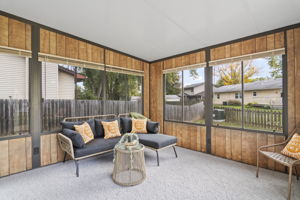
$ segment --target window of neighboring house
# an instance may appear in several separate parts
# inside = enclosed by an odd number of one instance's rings
[[[0,78],[0,115],[2,119],[0,121],[0,137],[12,136],[19,135],[25,135],[29,133],[29,64],[28,66],[29,60],[28,58],[15,55],[11,54],[0,53],[0,71],[1,69]]]
[[[239,93],[235,93],[235,99],[238,99],[240,97]]]
[[[191,123],[205,124],[205,106],[204,102],[205,96],[205,85],[204,68],[196,68],[194,69],[168,73],[164,75],[165,95],[165,109],[164,116],[165,120],[178,121],[190,122]],[[191,85],[193,85],[193,89],[191,89]],[[183,98],[181,97],[183,93]]]
[[[255,90],[253,93],[254,98],[256,95],[257,97],[257,92]]]
[[[220,99],[220,94],[217,94],[217,99]]]

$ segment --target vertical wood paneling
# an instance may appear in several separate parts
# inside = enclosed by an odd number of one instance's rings
[[[258,133],[257,136],[257,148],[259,148],[259,147],[267,145],[268,143],[267,136],[269,135],[263,134]],[[267,168],[268,166],[268,160],[262,155],[260,155],[260,167]]]
[[[201,126],[203,127],[200,128],[201,132],[201,150],[202,152],[206,152],[206,127]]]
[[[151,120],[156,121],[158,121],[161,125],[161,130],[163,133],[163,78],[162,74],[163,66],[163,62],[157,62],[159,63],[155,63],[151,64],[150,69],[150,88],[154,88],[156,89],[151,89],[150,94],[151,98],[150,99],[150,116]]]
[[[0,178],[1,176],[5,176],[9,175],[9,153],[8,144],[8,140],[3,140],[5,141],[0,141]]]
[[[87,44],[85,42],[79,41],[78,48],[79,48],[78,57],[80,60],[87,60]]]
[[[242,162],[253,165],[257,164],[256,163],[256,159],[257,153],[256,154],[257,142],[257,137],[256,133],[243,131],[242,134]]]
[[[275,144],[275,136],[273,135],[268,135],[267,137],[267,141],[268,145]],[[274,170],[275,168],[275,162],[272,160],[268,159],[268,168]],[[275,148],[274,147],[270,147],[269,146],[268,151],[274,152],[275,150]]]
[[[14,19],[9,18],[8,22],[9,24],[8,29],[9,27],[8,43],[10,47],[18,48],[22,49],[26,49],[26,27],[25,23],[23,23]]]
[[[25,46],[26,50],[31,50],[31,25],[27,24],[26,23],[26,28],[25,32],[26,30],[25,37],[26,42],[25,40],[26,43]]]
[[[240,56],[242,53],[241,46],[241,42],[236,42],[238,43],[234,43],[230,45],[230,53],[231,57]]]
[[[51,164],[51,135],[42,135],[40,138],[41,142],[40,140],[41,148],[41,166],[43,166]]]
[[[71,58],[77,59],[78,57],[78,40],[68,37],[66,37],[65,42],[65,56]]]
[[[239,161],[243,160],[242,159],[242,132],[238,130],[231,130],[231,144],[232,144],[231,148],[232,156],[232,160]]]
[[[11,174],[24,171],[26,170],[26,145],[25,138],[20,138],[16,139],[13,139],[9,140],[9,170],[10,174]]]
[[[144,103],[144,115],[149,118],[150,117],[149,112],[150,112],[149,107],[150,109],[149,105],[150,101],[149,103],[150,86],[150,82],[149,80],[150,76],[149,65],[148,63],[144,63],[144,85],[143,83],[144,89],[143,99]]]
[[[212,127],[211,130],[211,152],[214,156],[216,153],[216,128]]]
[[[26,169],[28,170],[32,169],[32,142],[31,137],[26,137],[25,142],[26,140],[26,161],[27,159],[26,164]]]
[[[231,131],[230,129],[226,129],[225,131],[226,137],[225,141],[226,145],[226,158],[228,159],[232,159],[232,153],[231,149],[232,151],[231,147],[232,143],[231,142]]]
[[[65,36],[60,34],[57,34],[56,40],[57,44],[56,43],[57,51],[57,55],[60,56],[64,57],[66,55],[65,52]]]
[[[267,49],[267,40],[266,36],[264,36],[256,38],[256,52],[260,52],[268,50]]]
[[[92,62],[93,58],[92,53],[92,45],[87,43],[87,60],[91,62]],[[111,62],[110,64],[112,64]]]
[[[267,50],[271,50],[275,48],[275,41],[274,34],[269,34],[271,35],[267,35]]]
[[[8,33],[9,35],[8,31],[9,33],[8,28],[8,18],[4,16],[1,16],[0,14],[0,45],[3,46],[8,46]]]
[[[287,31],[287,63],[288,83],[288,108],[289,106],[288,113],[288,127],[289,133],[293,131],[296,126],[296,118],[295,93],[297,92],[295,89],[295,76],[296,72],[295,67],[295,52],[294,29]]]
[[[57,37],[56,33],[52,32],[50,32],[49,41],[49,53],[55,55],[57,54],[57,50],[56,46],[57,48],[57,44],[56,37]]]
[[[280,33],[275,33],[275,47],[276,49],[280,48],[284,48],[284,32],[278,32]]]
[[[226,130],[222,128],[214,128],[215,132],[214,130],[215,138],[215,153],[216,155],[224,158],[225,156],[226,158]]]
[[[300,111],[299,113],[300,107],[300,89],[299,91],[300,85],[300,47],[300,28],[296,28],[298,29],[294,29],[294,34],[295,52],[295,59],[294,57],[295,65],[295,101],[296,119],[296,123],[298,128],[300,128]]]
[[[51,151],[50,149],[51,155],[51,162],[52,164],[58,162],[58,153],[57,146],[58,148],[57,134],[51,134],[50,137],[50,143]]]
[[[256,43],[255,45],[256,40],[254,39],[248,39],[250,40],[246,40],[242,42],[242,53],[243,55],[248,54],[250,54],[255,53],[256,47]]]
[[[44,29],[40,29],[40,52],[49,54],[50,52],[50,31]]]

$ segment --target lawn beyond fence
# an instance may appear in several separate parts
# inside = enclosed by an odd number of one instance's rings
[[[244,127],[247,128],[266,130],[269,130],[282,131],[282,111],[280,110],[266,109],[261,109],[245,108],[244,111]],[[226,125],[226,123],[235,124],[242,124],[242,109],[240,108],[236,108],[220,106],[216,106],[213,108],[218,109],[223,109],[225,112],[225,124],[223,123],[222,125]]]
[[[42,127],[43,131],[57,131],[61,129],[60,123],[65,117],[82,116],[98,115],[107,114],[115,114],[131,112],[137,112],[142,113],[142,101],[114,101],[110,100],[106,101],[90,100],[56,100],[53,99],[49,100],[44,100],[42,104]],[[29,134],[29,104],[28,100],[0,99],[0,137],[14,135]]]

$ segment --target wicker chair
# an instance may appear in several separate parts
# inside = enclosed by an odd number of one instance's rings
[[[258,179],[259,173],[259,158],[260,154],[262,154],[268,158],[273,160],[287,167],[288,167],[289,178],[288,187],[288,198],[286,199],[290,200],[291,198],[292,180],[293,168],[295,168],[295,171],[297,176],[297,180],[299,180],[299,178],[296,166],[299,165],[300,165],[300,160],[297,160],[290,157],[288,157],[279,153],[266,151],[268,150],[266,149],[270,147],[275,147],[282,146],[284,149],[284,147],[290,140],[295,133],[297,133],[296,128],[292,133],[288,138],[288,139],[281,143],[263,146],[259,147],[257,151],[257,169],[256,176]]]

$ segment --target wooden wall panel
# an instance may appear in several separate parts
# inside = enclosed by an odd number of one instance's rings
[[[295,65],[295,101],[296,119],[296,124],[299,129],[300,127],[300,111],[299,113],[300,107],[300,89],[299,91],[300,85],[300,47],[300,28],[296,28],[298,29],[294,29],[294,34],[295,52],[295,59],[294,57]]]
[[[3,46],[8,46],[8,18],[4,16],[1,16],[0,14],[0,45]]]
[[[150,91],[150,72],[149,65],[148,63],[144,63],[144,85],[143,83],[144,89],[143,97],[144,105],[143,103],[144,109],[144,115],[149,118],[150,116],[150,112],[149,108],[150,109],[149,105]]]
[[[163,61],[164,65],[164,70],[179,67],[191,65],[199,63],[204,63],[205,61],[205,51],[202,51],[198,52],[185,55],[172,58],[168,59]]]
[[[242,55],[241,46],[241,42],[237,42],[237,43],[230,44],[230,53],[231,57],[234,57]]]
[[[150,84],[150,118],[151,120],[159,122],[161,125],[161,130],[163,133],[163,76],[162,72],[163,68],[163,62],[159,62],[155,63],[150,64],[150,80],[149,78]]]
[[[26,144],[26,169],[28,170],[32,169],[32,141],[31,137],[27,137],[25,138]]]
[[[57,38],[56,36],[56,46],[57,48],[56,55],[60,56],[65,57],[65,36],[60,34],[56,34]]]
[[[2,140],[4,141],[0,141],[0,151],[1,149],[0,154],[0,178],[1,176],[5,176],[9,175],[9,155],[8,140]]]
[[[49,54],[50,52],[50,31],[44,29],[40,29],[40,51],[41,53],[45,53]]]
[[[264,36],[256,38],[256,43],[255,41],[256,47],[255,51],[258,52],[266,51],[267,49],[267,40],[266,36]]]
[[[9,30],[8,35],[8,41],[9,47],[12,47],[22,49],[26,49],[26,27],[25,23],[23,23],[17,20],[13,19],[10,19],[8,20],[9,24],[8,29]]]
[[[242,53],[243,55],[255,53],[256,49],[256,43],[255,45],[256,40],[254,39],[248,39],[250,40],[246,40],[242,42]]]
[[[25,44],[26,42],[25,46],[26,51],[27,50],[31,50],[31,25],[27,24],[26,23],[26,28],[25,33],[26,31],[25,36]]]
[[[231,144],[232,144],[231,148],[232,156],[232,160],[239,161],[243,160],[242,159],[242,132],[238,130],[231,130]]]
[[[69,58],[78,59],[78,50],[79,52],[78,44],[78,40],[68,37],[66,37],[65,42],[65,56]]]
[[[206,139],[206,132],[205,127],[195,125],[187,124],[172,122],[166,122],[165,120],[164,125],[164,134],[176,136],[178,140],[177,145],[178,146],[197,151],[200,151],[205,152],[206,150],[206,142],[204,142]]]
[[[86,42],[79,41],[78,46],[79,49],[78,52],[79,50],[78,55],[78,59],[83,60],[87,60],[87,46]]]
[[[214,146],[215,144],[214,152],[215,150],[215,155],[222,157],[226,157],[226,130],[222,128],[214,128],[214,131],[215,143]]]
[[[26,165],[26,142],[25,138],[18,138],[16,139],[12,139],[8,141],[9,149],[9,170],[10,174],[25,171],[27,166]]]
[[[253,132],[249,132],[243,131],[242,134],[242,162],[249,164],[254,165],[256,164],[257,152],[257,134]]]
[[[50,32],[49,37],[49,53],[55,55],[57,54],[57,41],[56,37],[57,39],[57,34],[53,32]]]

